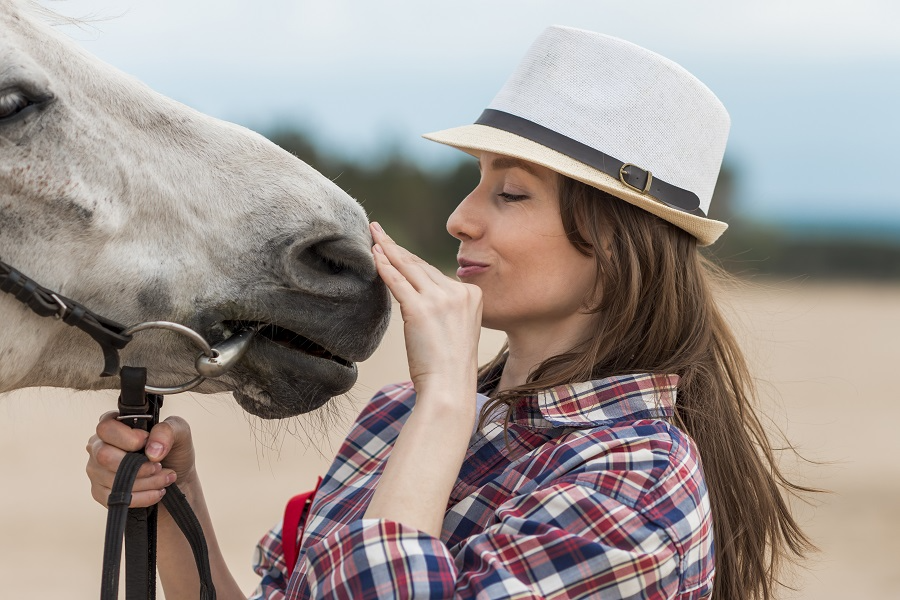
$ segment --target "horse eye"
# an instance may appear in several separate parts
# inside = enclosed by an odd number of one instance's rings
[[[16,91],[3,94],[0,98],[0,119],[10,117],[18,113],[30,104],[29,100],[23,93]]]
[[[14,117],[31,107],[38,106],[50,99],[50,97],[33,99],[23,92],[19,90],[9,90],[4,92],[0,92],[0,121]]]

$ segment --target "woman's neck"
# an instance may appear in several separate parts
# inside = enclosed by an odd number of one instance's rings
[[[501,391],[525,384],[529,376],[537,366],[550,357],[566,352],[584,339],[585,334],[589,329],[590,315],[579,314],[583,318],[571,319],[564,328],[558,324],[551,328],[543,329],[531,326],[520,330],[507,330],[508,355],[496,390]]]

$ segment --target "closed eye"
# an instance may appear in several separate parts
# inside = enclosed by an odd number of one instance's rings
[[[497,195],[502,198],[507,202],[515,202],[527,199],[530,196],[526,195],[521,195],[511,194],[504,192],[502,192]]]

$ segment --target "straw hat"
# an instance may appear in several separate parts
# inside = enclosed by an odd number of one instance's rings
[[[679,65],[649,50],[616,38],[579,29],[555,26],[547,28],[530,48],[512,76],[474,124],[427,134],[423,137],[477,155],[484,150],[536,163],[605,191],[674,224],[697,238],[699,245],[710,245],[726,230],[727,224],[706,217],[724,153],[731,120],[722,104],[708,88]]]

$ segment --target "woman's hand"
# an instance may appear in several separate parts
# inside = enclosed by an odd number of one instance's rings
[[[144,449],[150,461],[140,467],[133,489],[131,507],[145,507],[158,503],[164,494],[166,486],[178,480],[183,486],[196,478],[193,444],[188,423],[178,417],[170,417],[153,427],[150,433],[137,429],[133,429],[116,419],[118,413],[110,412],[103,415],[86,447],[89,456],[86,471],[91,483],[92,497],[105,507],[118,468],[126,452]]]
[[[395,243],[376,222],[370,225],[375,244],[373,251],[378,272],[400,305],[411,379],[419,395],[431,390],[450,391],[462,394],[474,403],[478,345],[481,325],[482,297],[480,288],[447,277],[436,268]]]
[[[131,428],[117,420],[117,412],[110,412],[103,415],[86,448],[89,455],[86,471],[91,482],[91,494],[97,502],[106,507],[117,468],[126,452],[144,450],[151,462],[141,466],[133,488],[130,508],[145,507],[158,503],[165,493],[165,488],[177,480],[203,530],[209,554],[209,563],[218,598],[246,598],[228,568],[220,549],[195,467],[195,455],[189,426],[183,419],[173,416],[154,426],[150,432]],[[160,508],[157,538],[157,564],[166,598],[200,598],[200,583],[191,546],[165,508]]]
[[[375,244],[373,251],[378,272],[400,305],[410,372],[416,392],[415,408],[402,427],[366,512],[365,517],[397,521],[436,537],[440,536],[445,509],[464,458],[475,420],[476,404],[477,351],[481,325],[482,297],[480,288],[448,278],[437,269],[393,242],[377,224],[370,226]]]

